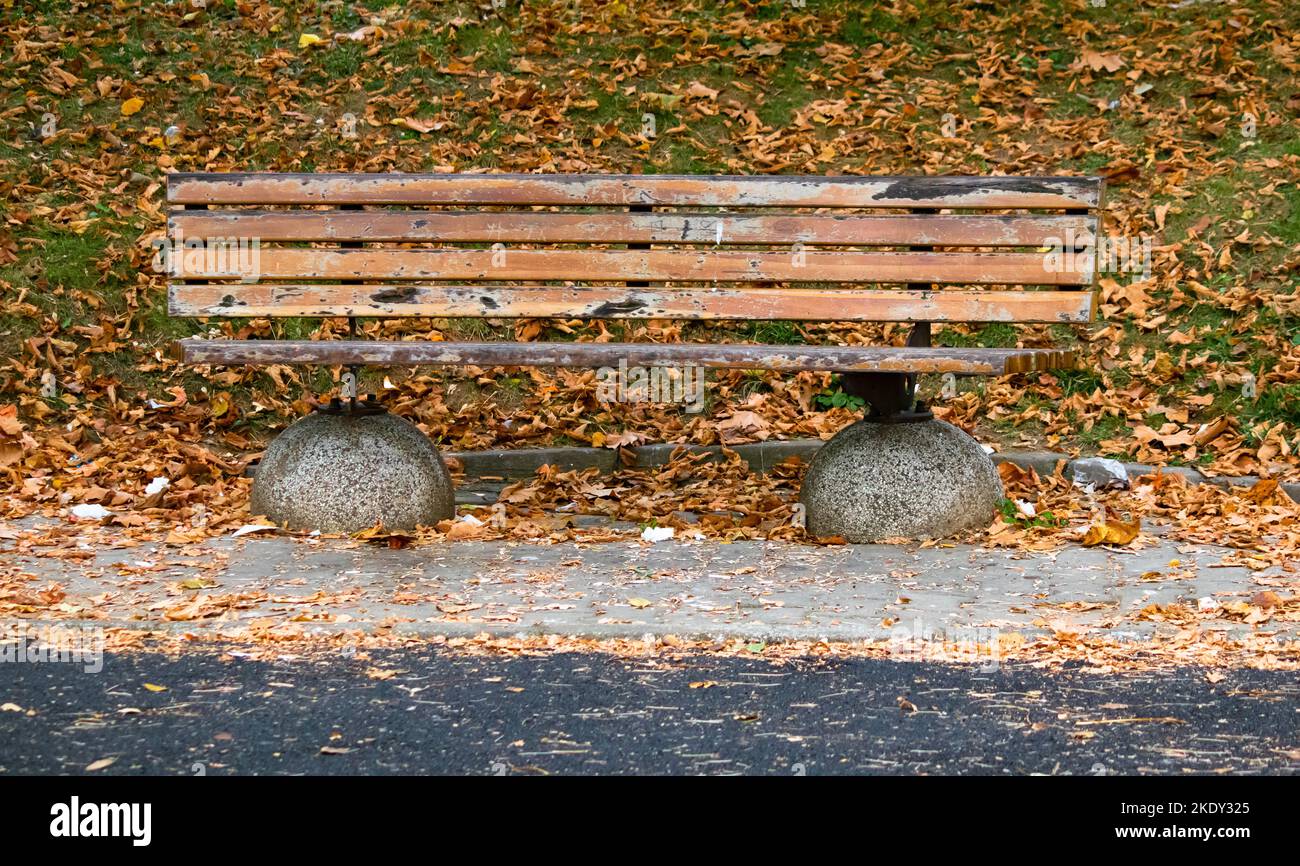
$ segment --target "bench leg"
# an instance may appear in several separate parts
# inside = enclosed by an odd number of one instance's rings
[[[371,407],[354,415],[336,400],[333,408],[316,412],[292,424],[271,443],[258,467],[250,500],[250,514],[260,514],[293,530],[351,534],[381,524],[389,530],[408,530],[420,525],[431,526],[454,515],[454,492],[451,478],[436,447],[422,431],[409,421]]]
[[[1003,495],[1000,477],[989,456],[973,438],[952,425],[933,419],[905,423],[867,418],[842,430],[817,452],[802,485],[800,499],[805,508],[807,532],[818,537],[841,537],[856,544],[896,539],[938,538],[988,526]]]
[[[841,375],[843,392],[862,398],[869,406],[868,419],[886,423],[901,423],[930,420],[933,416],[924,404],[915,400],[918,378],[917,374],[885,373],[846,373]],[[911,330],[906,345],[910,347],[929,347],[931,343],[930,322],[918,322]]]
[[[903,423],[930,420],[933,416],[926,406],[915,399],[915,374],[873,373],[842,373],[842,387],[845,393],[862,398],[868,405],[868,418],[883,423]]]

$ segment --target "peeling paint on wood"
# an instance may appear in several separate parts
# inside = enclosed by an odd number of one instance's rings
[[[868,371],[907,373],[952,373],[994,375],[1073,367],[1074,359],[1070,352],[1045,349],[789,346],[742,344],[693,344],[520,342],[468,343],[413,341],[346,341],[216,340],[188,339],[177,344],[184,361],[195,364],[329,364],[476,366],[538,366],[583,367],[616,366],[623,360],[630,366],[667,366],[683,364],[740,369]]]
[[[1083,291],[918,291],[798,288],[684,289],[635,289],[623,287],[537,287],[452,285],[282,284],[231,285],[221,284],[173,284],[169,286],[170,314],[191,317],[358,316],[373,317],[626,318],[839,321],[899,321],[1087,323],[1094,313],[1094,294]]]
[[[757,281],[806,282],[1080,285],[1092,282],[1091,272],[1048,269],[1043,253],[938,252],[716,251],[593,249],[576,250],[376,249],[344,250],[262,248],[256,257],[197,262],[212,268],[173,274],[179,278],[228,279],[255,277],[264,280],[358,279],[369,280],[584,280],[703,281],[748,282]]]
[[[888,177],[598,175],[442,174],[295,174],[258,173],[198,174],[179,173],[168,175],[168,202],[179,204],[321,205],[325,204],[422,205],[451,204],[500,205],[600,205],[903,208],[1095,208],[1099,203],[1101,179],[1090,177],[906,176]]]
[[[178,237],[257,237],[264,243],[295,241],[311,242],[570,243],[660,243],[718,245],[747,244],[901,246],[917,244],[982,247],[1037,247],[1069,237],[1091,237],[1097,228],[1094,216],[1034,214],[1010,216],[992,215],[837,215],[629,213],[625,212],[586,213],[518,212],[340,211],[255,212],[176,210],[169,220],[169,232]]]
[[[168,219],[172,240],[257,238],[257,255],[244,272],[202,270],[230,265],[217,256],[169,287],[170,310],[175,316],[326,316],[547,317],[892,321],[1084,322],[1095,316],[1096,292],[1067,291],[933,290],[932,285],[1093,285],[1095,271],[1050,271],[1039,248],[1093,238],[1103,186],[1099,178],[364,174],[232,174],[169,175],[168,200],[180,206]],[[191,363],[271,363],[603,366],[623,359],[643,365],[686,363],[746,368],[993,374],[1073,366],[1073,355],[1052,350],[758,346],[729,344],[443,343],[360,341],[187,341],[180,348]],[[906,284],[912,291],[775,286],[771,283]],[[628,249],[521,249],[514,245],[628,244]],[[941,209],[1068,211],[1062,213],[942,214]],[[741,213],[653,212],[653,207],[752,209]],[[529,281],[598,283],[606,279],[624,286],[493,285]],[[224,206],[316,207],[309,210],[204,210]],[[647,282],[715,284],[706,288],[648,287]],[[276,243],[328,243],[334,248],[281,247]],[[832,209],[914,211],[908,214],[836,212]],[[896,250],[828,250],[823,247],[900,247]],[[495,243],[492,251],[445,245]],[[483,281],[480,285],[437,284],[438,280]],[[583,209],[534,213],[532,206]],[[470,210],[392,210],[444,206]]]

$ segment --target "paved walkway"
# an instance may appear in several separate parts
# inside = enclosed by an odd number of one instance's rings
[[[589,637],[640,637],[647,634],[708,638],[851,640],[919,637],[982,642],[992,633],[1072,630],[1139,641],[1158,628],[1178,628],[1135,617],[1145,607],[1180,601],[1195,611],[1201,599],[1244,602],[1276,579],[1276,573],[1219,566],[1226,549],[1164,540],[1131,552],[1069,546],[1048,554],[960,545],[933,547],[873,545],[821,547],[777,542],[668,541],[546,545],[500,541],[468,541],[394,549],[360,542],[257,534],[184,547],[145,543],[122,550],[96,543],[72,551],[36,549],[14,555],[15,539],[0,540],[10,570],[35,576],[33,588],[55,581],[65,587],[67,605],[102,614],[95,624],[182,629],[187,632],[231,634],[248,623],[298,623],[317,631],[390,628],[396,633],[516,636],[542,633]],[[1259,632],[1261,626],[1215,617],[1200,624],[1235,637]],[[1272,621],[1263,627],[1280,639],[1295,638],[1298,624]],[[3,534],[40,533],[49,519],[28,519]]]

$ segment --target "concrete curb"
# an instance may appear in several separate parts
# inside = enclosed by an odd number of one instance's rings
[[[561,471],[598,467],[602,473],[613,473],[618,457],[614,449],[572,447],[444,453],[445,458],[459,460],[467,478],[485,480],[516,480],[530,477],[543,465],[548,464]],[[756,471],[766,472],[789,457],[796,456],[810,462],[823,440],[799,439],[739,444],[731,448]],[[1009,462],[1042,475],[1053,475],[1059,462],[1065,461],[1064,471],[1068,477],[1075,458],[1065,453],[1040,451],[992,453],[994,464]],[[721,456],[722,446],[651,444],[626,449],[633,458],[631,468],[653,468],[665,464],[676,449],[684,447],[692,454],[706,453],[714,460]],[[1164,466],[1163,473],[1180,475],[1192,484],[1211,484],[1222,489],[1253,486],[1259,479],[1254,476],[1211,478],[1190,467]],[[1153,473],[1160,467],[1147,464],[1124,463],[1130,478]],[[1284,483],[1280,486],[1292,498],[1300,502],[1300,483]]]
[[[547,448],[461,452],[444,452],[444,459],[459,461],[467,478],[516,480],[531,477],[543,465],[550,465],[559,471],[581,470],[596,467],[604,474],[612,473],[618,465],[618,455],[615,449],[601,448],[561,447]],[[766,472],[793,455],[809,461],[822,444],[821,440],[786,440],[742,444],[732,447],[755,471]],[[719,446],[665,444],[651,444],[626,449],[634,459],[631,468],[653,468],[666,464],[675,450],[685,447],[691,454],[707,454],[712,459],[719,459],[723,449]]]
[[[541,466],[550,465],[561,472],[597,468],[603,474],[611,474],[618,465],[618,455],[614,449],[581,447],[555,447],[442,453],[445,459],[458,461],[463,469],[466,481],[458,485],[457,498],[463,504],[495,501],[495,493],[503,483],[532,477]],[[793,455],[810,462],[824,441],[815,439],[798,439],[738,444],[730,447],[757,472],[766,472]],[[630,468],[646,469],[664,465],[677,448],[685,448],[692,454],[708,454],[710,459],[720,459],[723,447],[658,443],[625,449],[632,457]],[[1065,461],[1064,471],[1068,478],[1074,458],[1065,453],[1040,451],[1011,451],[991,454],[994,464],[1009,462],[1044,475],[1054,474],[1058,462]],[[1163,473],[1181,475],[1191,484],[1210,484],[1223,489],[1252,486],[1259,480],[1256,476],[1209,477],[1190,467],[1164,466]],[[1160,467],[1137,463],[1124,463],[1130,478],[1153,473]],[[1300,483],[1291,482],[1279,485],[1293,500],[1300,501]],[[250,476],[256,472],[256,465],[250,465],[245,473]]]

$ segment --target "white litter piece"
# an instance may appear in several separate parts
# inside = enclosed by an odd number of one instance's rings
[[[1097,490],[1112,489],[1127,489],[1130,485],[1127,471],[1121,462],[1108,458],[1085,458],[1072,462],[1073,483],[1077,487],[1092,487]]]
[[[459,521],[476,527],[483,526],[484,522],[470,514],[464,514],[459,517]]]
[[[1033,519],[1036,515],[1036,508],[1032,503],[1018,499],[1015,502],[1016,508],[1019,514],[1026,519]]]
[[[238,538],[253,533],[271,530],[275,530],[279,527],[273,525],[255,524],[247,524],[240,527],[231,534],[231,538]]]
[[[1198,599],[1198,608],[1201,613],[1211,613],[1215,611],[1220,607],[1218,603],[1213,597],[1205,596]]]
[[[646,527],[641,534],[641,539],[652,543],[672,539],[675,535],[675,529],[672,527]]]
[[[163,491],[170,486],[170,482],[168,478],[164,477],[155,477],[146,487],[144,492],[146,496],[152,496]]]
[[[70,511],[73,518],[79,520],[101,520],[112,515],[112,511],[98,504],[79,504],[72,507]]]

